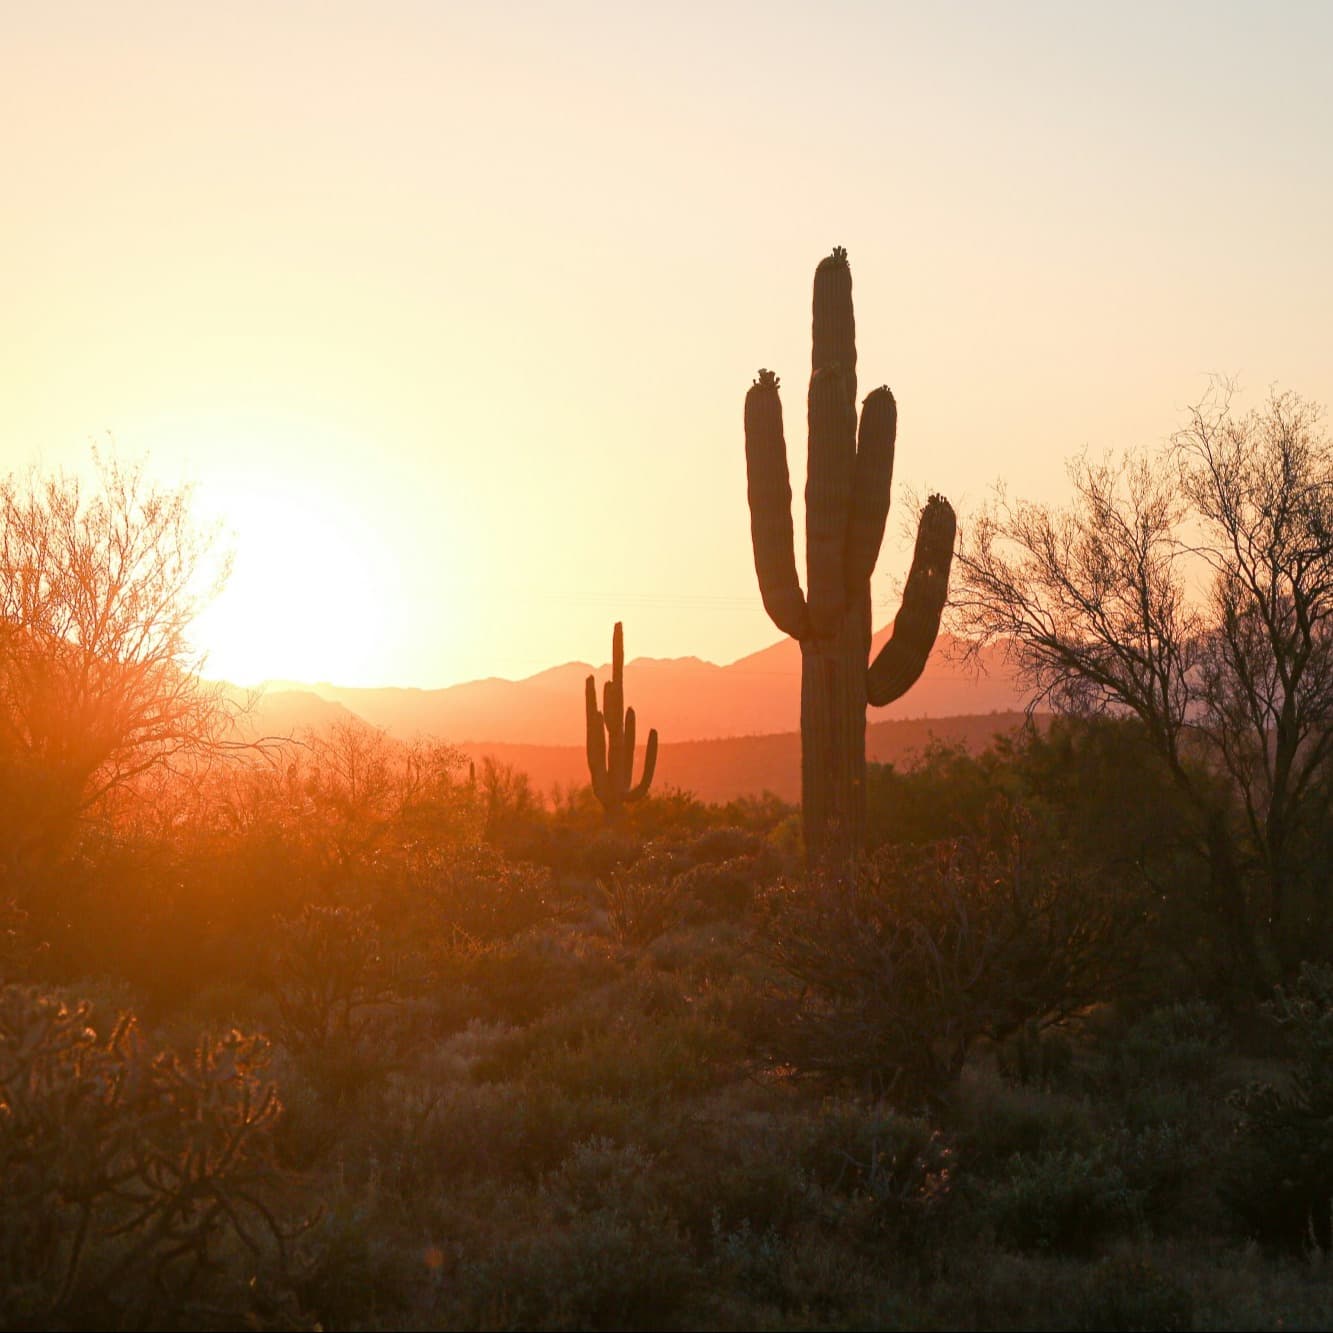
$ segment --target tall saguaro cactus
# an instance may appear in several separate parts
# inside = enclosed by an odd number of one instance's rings
[[[808,455],[806,497],[806,592],[802,591],[796,569],[790,483],[777,375],[761,369],[745,401],[745,434],[752,544],[763,604],[777,627],[800,642],[802,650],[801,712],[803,820],[807,854],[812,863],[845,860],[860,852],[865,839],[865,713],[867,704],[885,706],[903,695],[920,676],[934,643],[946,597],[956,529],[955,514],[945,498],[932,494],[921,515],[914,557],[892,637],[871,664],[871,576],[878,556],[889,509],[897,420],[897,405],[887,385],[874,390],[865,399],[857,425],[855,328],[850,268],[841,246],[819,264],[814,279],[812,373],[808,397]]]
[[[624,656],[622,623],[616,622],[613,633],[612,677],[604,686],[602,711],[598,709],[596,684],[593,674],[587,677],[585,691],[587,756],[593,790],[609,818],[617,817],[624,804],[642,799],[650,787],[657,759],[658,737],[655,728],[650,731],[645,749],[644,768],[640,783],[633,785],[634,754],[636,743],[636,720],[633,708],[625,709],[623,676]]]

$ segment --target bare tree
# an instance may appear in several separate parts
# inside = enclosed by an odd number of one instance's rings
[[[188,633],[196,614],[217,591],[226,572],[226,560],[213,561],[213,539],[191,521],[189,489],[165,490],[152,485],[139,468],[97,458],[99,488],[90,495],[74,476],[9,478],[0,484],[0,777],[6,850],[13,856],[59,839],[81,814],[151,769],[197,763],[225,738],[230,715],[220,690],[201,680]]]
[[[1214,400],[1193,410],[1189,425],[1174,440],[1184,493],[1201,523],[1198,551],[1213,573],[1197,681],[1198,725],[1228,775],[1243,807],[1250,841],[1261,862],[1267,890],[1267,915],[1276,934],[1283,934],[1294,865],[1292,848],[1311,812],[1310,799],[1333,746],[1333,441],[1321,430],[1321,410],[1291,393],[1273,393],[1262,412],[1233,414],[1226,385]]]
[[[1290,964],[1300,936],[1287,915],[1299,841],[1314,816],[1333,736],[1333,444],[1321,428],[1321,410],[1291,393],[1273,393],[1261,409],[1242,415],[1233,410],[1229,384],[1192,409],[1188,425],[1164,452],[1096,463],[1081,457],[1070,466],[1074,497],[1066,507],[1011,502],[1001,489],[969,526],[957,555],[961,576],[954,598],[954,626],[977,645],[1003,643],[1033,686],[1034,699],[1060,711],[1132,714],[1199,817],[1197,835],[1210,868],[1211,900],[1245,962],[1258,962],[1252,944],[1275,945]]]

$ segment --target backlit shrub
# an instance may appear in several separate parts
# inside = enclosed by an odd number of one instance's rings
[[[1052,1022],[1114,992],[1132,968],[1133,906],[1068,876],[1059,866],[1025,861],[1020,819],[997,822],[982,840],[961,840],[928,849],[888,848],[863,868],[781,887],[771,897],[766,931],[768,956],[801,990],[776,997],[758,1041],[769,1057],[805,1073],[850,1077],[909,1106],[940,1095],[953,1084],[977,1038],[1002,1039],[1030,1022]]]
[[[248,1279],[282,1268],[287,1236],[278,1218],[270,1139],[280,1108],[274,1088],[262,1078],[268,1050],[261,1040],[235,1032],[203,1039],[189,1056],[153,1051],[131,1017],[123,1017],[104,1040],[88,1026],[89,1008],[13,985],[0,991],[0,1281],[7,1323],[131,1325],[170,1322],[218,1305],[244,1310]]]
[[[1327,1252],[1333,1247],[1333,966],[1305,964],[1291,988],[1279,988],[1269,1010],[1290,1043],[1294,1060],[1289,1085],[1253,1084],[1232,1098],[1240,1114],[1236,1141],[1226,1166],[1224,1192],[1248,1232],[1265,1241],[1295,1248],[1314,1247]]]

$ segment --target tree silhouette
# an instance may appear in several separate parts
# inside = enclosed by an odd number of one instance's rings
[[[1321,876],[1311,874],[1307,849],[1318,835],[1333,744],[1333,442],[1321,427],[1321,409],[1294,394],[1274,392],[1260,411],[1233,412],[1230,385],[1192,409],[1188,425],[1162,454],[1071,464],[1074,499],[1066,508],[1010,501],[1001,490],[969,526],[957,557],[962,577],[954,598],[955,624],[976,645],[1005,642],[1042,700],[1065,712],[1125,712],[1139,718],[1155,752],[1198,815],[1197,836],[1211,868],[1210,903],[1229,929],[1239,962],[1292,965],[1328,921],[1330,904]]]
[[[74,476],[8,478],[0,486],[0,830],[10,863],[37,848],[58,843],[80,815],[153,768],[194,765],[225,741],[230,712],[219,688],[202,682],[188,633],[196,614],[221,586],[227,562],[212,562],[213,542],[191,519],[188,488],[167,491],[149,483],[141,468],[97,458],[98,490],[90,495]]]

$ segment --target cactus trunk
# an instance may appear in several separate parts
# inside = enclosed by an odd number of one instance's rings
[[[833,636],[802,642],[801,734],[802,738],[802,821],[805,844],[812,861],[836,859],[864,845],[866,816],[865,781],[866,674],[870,642],[870,597],[868,579],[863,590],[841,614]]]

